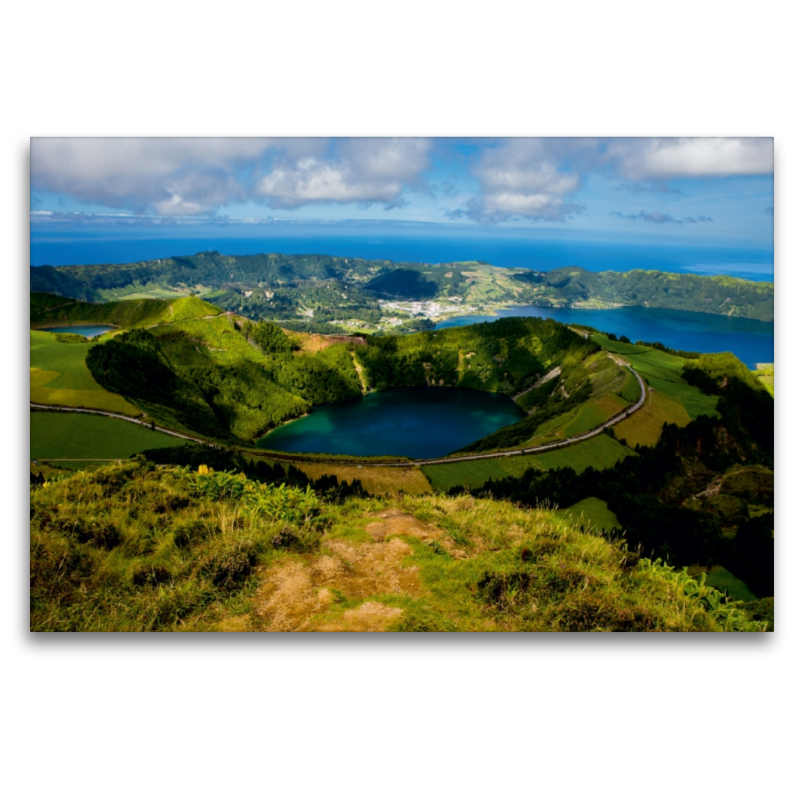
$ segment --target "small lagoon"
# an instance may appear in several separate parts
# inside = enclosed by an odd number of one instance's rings
[[[103,325],[76,325],[72,326],[64,326],[43,328],[39,329],[47,332],[60,333],[69,333],[81,335],[89,339],[94,338],[110,331],[114,330],[114,327]]]
[[[372,456],[390,455],[417,458],[434,458],[446,455],[524,417],[524,413],[506,395],[444,387],[420,387],[395,389],[371,393],[357,401],[317,406],[307,416],[281,426],[257,442],[259,447],[277,451]]]

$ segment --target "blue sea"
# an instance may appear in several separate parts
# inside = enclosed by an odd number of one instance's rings
[[[321,254],[427,263],[438,263],[466,260],[482,260],[498,266],[548,270],[564,266],[580,266],[590,271],[646,269],[703,274],[729,274],[751,280],[773,281],[773,249],[646,244],[626,242],[588,241],[583,238],[566,239],[538,238],[516,232],[496,231],[489,235],[469,229],[434,235],[422,228],[419,233],[339,235],[317,233],[253,237],[229,237],[212,234],[187,238],[145,237],[117,238],[100,235],[79,235],[59,236],[54,232],[31,231],[30,262],[33,266],[108,263],[122,263],[215,250],[225,254],[238,255],[272,252],[292,254]]]

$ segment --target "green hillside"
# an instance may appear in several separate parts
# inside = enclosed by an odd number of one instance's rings
[[[769,321],[774,320],[774,284],[770,282],[754,282],[728,276],[715,276],[711,277],[646,270],[590,272],[579,267],[564,267],[539,274],[534,280],[540,300],[547,299],[555,305],[566,305],[582,307],[600,307],[611,305],[630,305],[729,315]]]
[[[561,370],[557,388],[548,384],[552,393],[564,385],[577,388],[574,397],[590,396],[594,371],[583,364],[600,350],[598,346],[552,320],[517,318],[469,327],[391,337],[337,338],[289,334],[268,322],[256,323],[224,315],[158,324],[150,329],[125,332],[91,349],[87,358],[88,367],[100,385],[127,398],[162,423],[222,440],[252,442],[281,421],[304,414],[314,405],[358,398],[366,390],[406,386],[444,385],[512,394],[531,386],[556,366]],[[562,413],[562,404],[556,399],[539,416]]]
[[[769,321],[774,319],[774,284],[748,281],[724,276],[710,277],[639,270],[593,273],[578,267],[565,267],[545,272],[516,268],[503,268],[476,261],[435,264],[407,263],[316,255],[261,254],[246,256],[230,256],[211,251],[188,256],[178,256],[133,263],[31,268],[31,290],[94,302],[131,298],[168,298],[200,294],[222,308],[251,318],[301,322],[313,318],[317,326],[332,323],[367,327],[372,329],[393,327],[386,318],[409,319],[422,312],[411,307],[411,301],[437,300],[446,307],[424,312],[436,316],[451,316],[467,306],[472,312],[487,311],[504,304],[532,304],[546,306],[606,307],[629,305],[731,315]],[[380,305],[386,300],[407,302],[388,311]]]
[[[106,323],[123,328],[144,327],[191,318],[222,314],[221,309],[195,297],[184,297],[173,300],[155,299],[146,299],[115,301],[103,303],[90,303],[46,293],[30,292],[30,320],[32,327],[42,327],[50,325],[88,323]]]
[[[751,621],[742,607],[684,574],[654,563],[546,511],[524,511],[507,502],[430,496],[327,501],[310,490],[259,483],[231,473],[158,467],[143,461],[81,473],[31,490],[31,629],[35,631],[258,630],[535,631],[727,631],[764,630],[767,624]]]

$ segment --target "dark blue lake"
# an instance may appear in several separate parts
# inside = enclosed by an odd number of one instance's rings
[[[524,413],[505,395],[442,387],[421,387],[389,390],[369,394],[359,400],[315,407],[308,416],[283,425],[257,442],[258,447],[281,451],[356,455],[361,456],[399,455],[415,458],[433,458],[445,455],[524,417]]]
[[[40,330],[57,333],[71,333],[80,335],[90,339],[115,329],[113,327],[102,325],[76,325],[74,326],[65,326],[42,328]]]
[[[444,328],[494,320],[499,317],[520,316],[532,316],[555,319],[560,322],[589,325],[603,332],[625,335],[633,341],[659,342],[674,349],[703,352],[732,352],[751,369],[758,363],[774,363],[774,323],[702,313],[635,307],[629,307],[601,310],[571,309],[553,309],[530,306],[519,306],[499,310],[496,316],[467,316],[449,319],[439,324],[436,328]]]

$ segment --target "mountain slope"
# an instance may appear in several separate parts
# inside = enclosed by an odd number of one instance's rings
[[[201,468],[196,472],[139,462],[87,472],[31,490],[31,629],[73,631],[195,630],[528,631],[676,631],[763,630],[765,625],[751,622],[740,607],[682,574],[646,560],[547,511],[525,511],[501,501],[438,497],[363,499],[334,504],[309,491],[254,482],[240,476]]]

